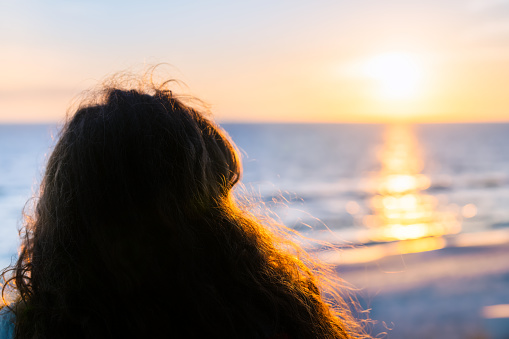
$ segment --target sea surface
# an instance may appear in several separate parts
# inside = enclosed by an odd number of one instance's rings
[[[433,124],[406,126],[339,124],[222,124],[241,151],[244,168],[241,186],[236,194],[248,195],[252,201],[260,201],[276,213],[278,219],[286,225],[307,235],[336,242],[343,241],[354,243],[382,242],[452,234],[481,232],[509,227],[509,124]],[[36,191],[42,175],[45,162],[58,134],[58,127],[53,125],[0,125],[0,266],[4,267],[15,257],[18,245],[18,230],[22,223],[22,210]]]

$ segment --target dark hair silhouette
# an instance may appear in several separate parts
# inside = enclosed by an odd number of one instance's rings
[[[18,296],[15,308],[17,338],[58,338],[159,337],[234,338],[346,338],[363,336],[358,322],[353,319],[345,302],[337,295],[323,295],[318,277],[324,272],[289,240],[240,207],[230,192],[242,173],[238,153],[226,134],[202,113],[186,105],[162,87],[145,90],[108,87],[94,97],[96,101],[82,106],[69,118],[49,159],[34,212],[25,220],[23,241],[18,261],[10,270]]]

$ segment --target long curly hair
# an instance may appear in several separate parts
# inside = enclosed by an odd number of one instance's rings
[[[33,213],[25,219],[19,257],[16,263],[4,271],[5,281],[15,286],[18,297],[13,310],[16,317],[15,338],[65,338],[154,337],[164,333],[164,337],[215,338],[366,338],[359,320],[354,320],[346,300],[332,290],[324,291],[327,281],[336,281],[322,265],[313,260],[292,241],[284,226],[264,222],[237,202],[231,191],[241,176],[240,158],[233,142],[208,116],[176,96],[163,85],[132,88],[110,85],[103,88],[68,117],[46,167]]]

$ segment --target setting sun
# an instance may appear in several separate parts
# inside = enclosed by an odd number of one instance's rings
[[[364,63],[362,68],[364,75],[374,80],[378,88],[378,93],[381,99],[392,100],[398,100],[411,99],[418,96],[422,78],[422,67],[417,58],[409,54],[401,53],[389,53],[379,55],[368,60]]]

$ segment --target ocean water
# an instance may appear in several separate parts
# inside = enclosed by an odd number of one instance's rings
[[[53,144],[52,135],[56,133],[56,126],[50,125],[10,125],[2,124],[0,128],[0,267],[5,268],[16,254],[19,243],[18,238],[18,230],[21,225],[23,208],[30,203],[41,177],[46,157]]]
[[[413,238],[421,235],[422,226],[434,222],[443,234],[477,232],[509,227],[509,124],[456,124],[404,126],[321,124],[224,124],[223,128],[228,132],[241,151],[244,168],[242,183],[245,189],[239,189],[237,194],[248,194],[276,212],[283,223],[302,232],[324,237],[331,232],[350,242],[380,241],[380,238],[361,237],[359,232],[398,225],[409,226],[412,232],[394,233],[400,239]],[[57,129],[54,125],[0,125],[0,266],[5,267],[16,253],[18,242],[18,232],[25,203],[32,197],[40,180],[46,158],[52,147]],[[398,215],[394,220],[394,210]]]
[[[387,211],[381,211],[375,205],[376,197],[386,198],[383,202],[399,199],[409,193],[417,197],[422,205],[431,200],[424,209],[437,220],[446,216],[456,225],[454,230],[443,233],[471,232],[509,227],[509,124],[439,124],[433,125],[398,126],[370,125],[224,125],[243,152],[245,169],[243,182],[258,193],[260,197],[276,210],[285,224],[305,232],[315,232],[326,228],[336,232],[346,240],[358,242],[354,230],[362,230],[369,226],[369,216],[373,215],[387,219]],[[412,178],[425,181],[424,185],[405,191],[404,187],[392,192],[381,192],[380,186],[389,180],[407,180]],[[408,217],[400,215],[399,222]]]

